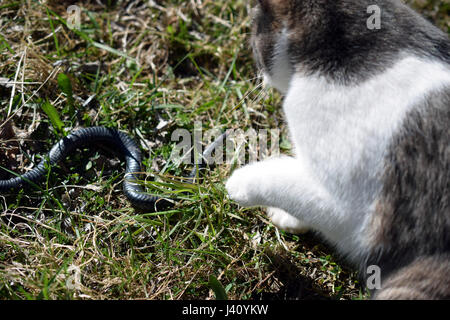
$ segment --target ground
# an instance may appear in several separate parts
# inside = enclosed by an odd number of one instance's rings
[[[185,129],[192,133],[196,121],[204,131],[212,128],[255,129],[282,128],[281,151],[288,154],[289,145],[280,108],[281,98],[275,91],[259,89],[249,44],[250,1],[237,0],[143,1],[85,1],[80,5],[80,26],[68,10],[72,1],[22,1],[6,0],[0,4],[0,166],[18,172],[26,171],[60,138],[74,128],[98,125],[117,128],[135,137],[143,152],[147,191],[176,199],[175,208],[157,213],[138,212],[128,203],[121,190],[123,166],[110,147],[99,146],[76,153],[55,169],[41,188],[0,195],[0,299],[212,299],[225,296],[229,299],[359,299],[368,297],[358,281],[358,275],[317,237],[311,234],[295,236],[277,230],[267,219],[264,210],[241,208],[227,198],[223,184],[236,164],[227,163],[211,168],[202,184],[184,184],[178,177],[188,174],[193,165],[172,162],[171,153],[176,143],[171,137],[176,129]],[[439,1],[410,1],[416,8],[446,31],[450,31],[449,4]],[[0,179],[9,174],[0,169]]]

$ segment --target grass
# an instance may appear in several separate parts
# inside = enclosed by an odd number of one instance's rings
[[[285,126],[280,110],[281,98],[276,92],[261,93],[256,87],[255,71],[248,43],[249,23],[249,1],[202,0],[182,1],[87,1],[82,5],[81,28],[72,30],[67,27],[67,1],[47,1],[45,6],[38,1],[0,1],[0,75],[3,79],[0,89],[0,166],[21,173],[43,156],[54,143],[74,128],[97,125],[119,128],[136,138],[144,154],[143,167],[148,178],[145,184],[149,193],[162,193],[177,199],[175,207],[167,211],[154,213],[138,212],[131,207],[121,192],[123,166],[106,145],[77,152],[49,174],[46,182],[35,189],[0,196],[0,299],[214,299],[216,294],[234,299],[358,299],[366,297],[354,272],[314,235],[295,236],[278,231],[267,219],[263,210],[241,208],[227,199],[223,183],[234,167],[225,163],[211,170],[203,182],[188,188],[175,179],[190,172],[192,165],[176,165],[169,157],[176,142],[171,140],[172,133],[181,127],[193,133],[195,121],[201,122],[203,131],[213,128],[270,129]],[[450,28],[448,5],[437,1],[416,1],[419,9],[443,28]],[[288,144],[282,143],[283,151],[288,152]],[[0,179],[8,174],[0,169]]]

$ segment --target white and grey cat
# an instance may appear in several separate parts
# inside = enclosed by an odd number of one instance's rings
[[[398,0],[259,0],[254,9],[252,43],[255,59],[267,83],[284,94],[283,108],[294,149],[295,157],[286,156],[249,164],[234,172],[225,185],[230,197],[241,205],[269,207],[268,213],[275,225],[290,232],[301,232],[308,229],[318,232],[344,256],[359,267],[364,277],[368,265],[378,265],[381,271],[381,289],[373,291],[373,297],[380,299],[450,299],[450,42],[447,35]],[[380,8],[380,29],[368,28],[367,21],[371,15],[367,9],[375,4]]]

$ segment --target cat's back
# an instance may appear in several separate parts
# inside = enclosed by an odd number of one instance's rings
[[[374,231],[372,240],[373,246],[368,263],[382,265],[386,274],[403,266],[404,270],[388,282],[394,287],[403,281],[411,285],[412,281],[431,268],[442,273],[428,279],[436,286],[440,280],[448,285],[440,284],[440,288],[446,292],[446,298],[450,300],[450,262],[449,258],[450,254],[450,84],[430,92],[407,113],[399,130],[392,138],[385,158],[382,178],[383,188],[377,201],[370,228]],[[419,272],[421,266],[428,266]],[[440,268],[433,268],[436,264]]]

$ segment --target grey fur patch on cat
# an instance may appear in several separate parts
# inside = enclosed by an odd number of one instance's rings
[[[412,263],[405,267],[398,270],[387,280],[383,282],[383,289],[375,293],[373,299],[384,300],[421,300],[450,299],[450,255],[436,255],[429,257],[421,257],[417,259]]]
[[[438,255],[447,255],[450,251],[450,86],[441,91],[435,92],[424,99],[423,103],[415,108],[407,117],[404,122],[401,130],[393,139],[386,160],[386,168],[383,178],[383,190],[374,217],[376,221],[376,235],[374,241],[376,245],[369,257],[368,265],[377,264],[381,269],[384,275],[388,275],[394,270],[413,262],[418,257],[424,257]],[[442,279],[450,279],[450,271]],[[447,294],[450,299],[450,285]]]

